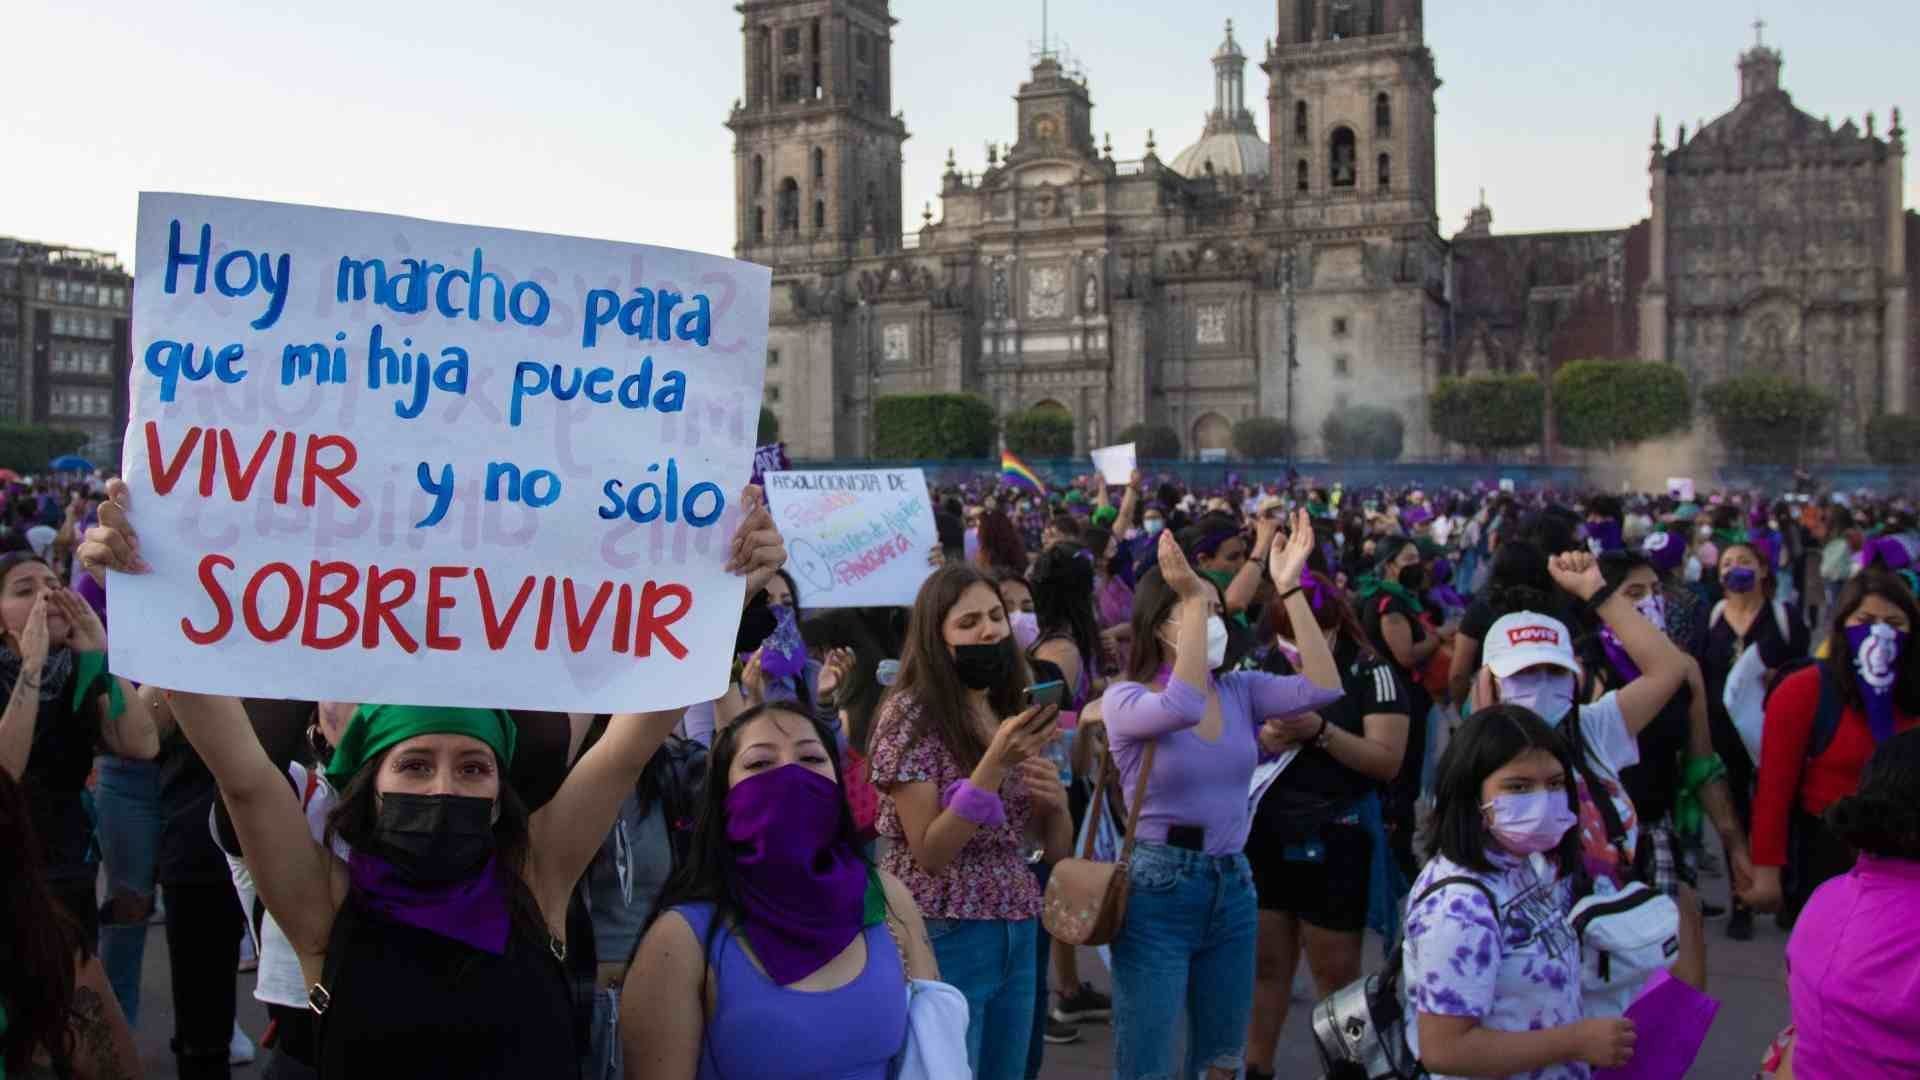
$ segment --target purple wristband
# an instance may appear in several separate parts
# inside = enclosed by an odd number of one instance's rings
[[[961,779],[950,784],[943,790],[941,800],[943,807],[952,811],[958,816],[980,827],[997,827],[1005,824],[1006,816],[1004,802],[998,794],[980,789],[968,779]]]

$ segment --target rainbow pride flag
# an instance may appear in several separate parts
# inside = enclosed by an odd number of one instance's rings
[[[1027,489],[1039,495],[1045,496],[1045,487],[1036,474],[1012,452],[1003,450],[1001,455],[1002,475],[1003,482],[1011,486]]]

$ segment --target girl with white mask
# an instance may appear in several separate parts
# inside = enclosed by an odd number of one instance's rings
[[[1125,678],[1106,690],[1103,706],[1112,752],[1128,800],[1145,775],[1126,919],[1112,944],[1116,1078],[1192,1075],[1227,1080],[1240,1072],[1252,1000],[1258,915],[1250,867],[1243,852],[1250,825],[1248,788],[1259,759],[1325,734],[1325,722],[1291,727],[1284,720],[1320,709],[1342,696],[1340,676],[1324,635],[1308,634],[1300,641],[1302,677],[1242,671],[1221,673],[1228,647],[1221,589],[1197,573],[1171,535],[1158,540],[1158,568],[1142,577],[1135,592],[1132,653]],[[1273,545],[1269,565],[1279,601],[1301,626],[1314,618],[1299,579],[1314,545],[1310,519],[1301,511],[1285,544]],[[1174,1056],[1184,1041],[1184,1063]],[[1175,1031],[1184,1012],[1186,1031]]]

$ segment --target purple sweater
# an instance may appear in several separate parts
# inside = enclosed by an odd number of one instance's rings
[[[1203,691],[1170,677],[1162,693],[1136,682],[1116,682],[1104,693],[1104,714],[1113,753],[1129,798],[1150,741],[1159,742],[1137,833],[1139,840],[1164,843],[1171,826],[1196,825],[1206,828],[1206,854],[1219,856],[1242,852],[1250,826],[1249,786],[1261,753],[1256,733],[1267,718],[1291,716],[1321,708],[1343,697],[1342,691],[1322,689],[1304,677],[1271,675],[1259,672],[1233,672],[1215,679],[1223,726],[1218,740],[1205,741],[1192,731],[1203,719],[1207,698]]]

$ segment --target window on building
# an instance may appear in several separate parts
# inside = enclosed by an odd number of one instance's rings
[[[1389,154],[1381,153],[1377,159],[1377,180],[1379,189],[1384,191],[1391,189],[1391,162]]]
[[[1333,317],[1332,324],[1332,334],[1336,337],[1344,337],[1348,334],[1349,328],[1348,320],[1345,316]]]
[[[813,205],[813,229],[823,231],[826,227],[826,209],[824,200],[816,199]]]
[[[1314,40],[1313,10],[1316,5],[1312,3],[1302,2],[1297,4],[1296,11],[1296,40],[1300,43],[1307,43]]]
[[[1304,139],[1308,137],[1309,127],[1309,116],[1308,105],[1304,100],[1296,101],[1294,116],[1294,134],[1296,138]]]
[[[856,30],[853,35],[854,54],[857,61],[864,64],[870,62],[870,49],[869,38],[864,32]]]
[[[812,174],[815,181],[825,180],[826,163],[823,149],[817,147],[812,150]]]
[[[756,205],[753,209],[752,223],[753,235],[756,240],[764,239],[765,233],[765,210],[763,206]]]
[[[782,102],[794,102],[801,99],[802,89],[801,78],[799,74],[790,72],[782,75],[780,82],[780,94]]]
[[[821,25],[819,19],[811,21],[810,32],[810,51],[817,56],[822,50]]]
[[[1329,144],[1329,183],[1336,188],[1353,188],[1356,183],[1356,137],[1351,128],[1344,126],[1334,129]]]
[[[1334,374],[1338,376],[1345,376],[1349,374],[1349,369],[1350,361],[1348,356],[1344,354],[1336,354],[1333,359],[1333,364]]]
[[[765,168],[763,155],[756,154],[752,157],[750,176],[750,190],[756,196],[763,193],[765,180]]]
[[[791,55],[800,53],[801,47],[801,34],[800,27],[784,27],[781,38],[783,54]]]
[[[855,83],[854,100],[856,104],[865,104],[868,99],[868,82],[864,79],[856,79]]]
[[[765,399],[768,404],[778,404],[781,400],[781,387],[775,384],[767,384],[765,387]]]
[[[780,367],[781,357],[779,349],[769,349],[767,355],[766,368],[771,369]]]
[[[1310,190],[1310,168],[1307,159],[1300,159],[1297,164],[1297,170],[1296,187],[1298,192],[1305,193]]]
[[[1330,37],[1334,40],[1340,40],[1356,36],[1357,30],[1357,19],[1352,0],[1331,0],[1329,15],[1330,28]]]
[[[1383,92],[1376,95],[1374,107],[1376,134],[1381,135],[1390,135],[1392,128],[1392,110],[1390,97],[1387,93]]]
[[[800,194],[797,182],[789,176],[780,183],[776,213],[776,229],[781,232],[797,232],[800,226]]]

